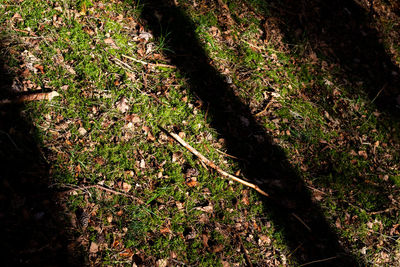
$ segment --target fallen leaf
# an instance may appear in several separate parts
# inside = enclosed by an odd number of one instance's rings
[[[78,133],[82,136],[86,134],[87,132],[87,130],[82,127],[81,126],[78,130]]]
[[[202,236],[202,242],[204,247],[208,247],[208,242],[209,238],[207,234],[203,233]]]
[[[222,251],[223,249],[223,245],[221,244],[217,244],[219,245],[215,245],[212,250],[213,253],[217,253]]]
[[[213,206],[209,205],[210,206],[201,207],[197,207],[194,209],[209,213],[212,213],[213,211]]]
[[[92,242],[90,246],[89,251],[91,253],[97,253],[99,249],[99,247],[97,243],[93,242]]]
[[[153,35],[151,33],[147,32],[141,32],[138,37],[140,39],[145,39],[143,40],[147,41],[153,38]]]
[[[160,233],[163,234],[167,234],[171,233],[171,231],[169,227],[165,227],[161,229],[160,228]]]
[[[128,103],[128,100],[124,97],[123,97],[116,103],[116,107],[120,112],[124,113],[128,111],[130,107]]]
[[[144,159],[141,159],[140,164],[140,168],[144,169],[146,166]]]
[[[198,183],[196,178],[194,177],[192,178],[188,181],[186,183],[187,186],[191,187],[195,187],[200,183]]]
[[[128,258],[130,257],[134,255],[132,254],[134,254],[132,250],[128,248],[126,248],[121,252],[120,251],[119,256],[122,257]]]
[[[127,193],[128,191],[129,193],[129,189],[130,190],[132,186],[129,184],[124,182],[122,185],[122,187],[123,191]]]
[[[366,151],[358,151],[358,155],[364,157],[362,158],[367,159],[368,157],[368,156]]]
[[[117,248],[120,244],[120,241],[119,240],[115,240],[112,245],[113,248]]]
[[[44,69],[44,67],[42,65],[38,64],[34,65],[35,68],[39,70],[42,74],[45,74]]]
[[[168,263],[168,260],[166,259],[160,259],[156,262],[157,266],[158,267],[167,267]]]
[[[336,227],[340,229],[341,227],[341,223],[340,218],[337,218],[336,222],[335,223]]]

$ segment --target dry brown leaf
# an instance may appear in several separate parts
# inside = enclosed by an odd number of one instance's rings
[[[128,192],[129,192],[132,186],[129,184],[124,182],[122,185],[122,187],[123,191],[127,193]]]
[[[358,155],[364,157],[362,158],[367,159],[368,157],[368,156],[366,151],[358,151]]]
[[[34,65],[35,68],[39,70],[42,74],[45,74],[44,69],[44,67],[42,65],[38,64]]]
[[[144,169],[146,166],[144,159],[141,159],[140,164],[140,168]]]
[[[99,247],[97,243],[93,242],[92,242],[90,246],[89,251],[91,253],[97,253],[99,251]]]
[[[131,249],[127,248],[126,248],[121,252],[119,254],[120,257],[128,258],[132,257],[134,253],[133,252]]]
[[[157,267],[167,267],[168,265],[168,260],[166,259],[159,259],[158,261],[157,259],[156,265],[157,263]]]
[[[194,209],[209,213],[212,213],[213,211],[213,206],[209,205],[210,206],[201,207],[197,207]]]
[[[125,97],[123,97],[116,103],[116,107],[120,112],[124,113],[127,112],[130,108],[128,101]]]
[[[186,185],[190,187],[194,187],[198,186],[199,183],[198,183],[196,178],[194,176],[193,178],[186,182]]]
[[[336,222],[335,223],[335,224],[337,228],[341,229],[341,223],[340,218],[337,218]]]
[[[87,130],[85,128],[81,127],[78,129],[78,133],[82,136],[86,134],[87,132]]]
[[[202,242],[204,247],[208,247],[208,242],[209,238],[207,234],[203,233],[202,236]]]
[[[167,227],[169,226],[165,227],[161,229],[160,228],[160,233],[163,234],[167,234],[172,233],[169,227]]]
[[[224,247],[223,246],[222,244],[217,244],[219,245],[215,245],[212,250],[213,253],[217,253],[222,251]]]

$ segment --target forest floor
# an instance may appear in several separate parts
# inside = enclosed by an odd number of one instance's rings
[[[0,230],[4,240],[0,248],[5,253],[5,264],[119,266],[397,266],[400,260],[400,6],[395,0],[315,1],[210,0],[138,1],[0,0],[0,87],[0,201]],[[171,133],[177,135],[222,169],[261,188],[268,196],[224,177],[173,139]],[[59,94],[52,99],[32,101],[32,97],[44,96],[53,91]]]

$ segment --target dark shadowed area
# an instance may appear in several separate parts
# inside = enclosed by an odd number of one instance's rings
[[[0,228],[1,242],[0,249],[2,253],[1,266],[18,266],[22,265],[35,266],[83,266],[83,257],[72,247],[72,237],[68,232],[70,225],[69,221],[65,216],[55,194],[49,187],[49,167],[39,146],[35,139],[35,130],[28,118],[22,105],[12,104],[0,104],[0,215]],[[0,101],[13,97],[18,86],[18,78],[13,75],[7,65],[7,61],[2,57],[0,61]],[[1,55],[5,55],[5,49],[0,47]]]
[[[266,1],[262,4],[257,4],[260,9],[264,11],[265,19],[262,23],[269,24],[274,23],[278,25],[285,34],[287,42],[295,45],[308,43],[310,52],[314,52],[330,65],[338,65],[344,72],[343,77],[356,86],[360,85],[371,100],[375,102],[380,111],[392,114],[394,118],[398,118],[400,112],[398,100],[400,93],[400,70],[393,62],[385,49],[382,34],[377,31],[373,24],[373,9],[370,4],[374,1],[354,1],[342,0],[324,1],[320,0],[314,1],[294,1],[284,0],[282,1]]]
[[[209,110],[209,119],[211,124],[226,141],[228,153],[242,159],[242,169],[246,178],[259,185],[272,197],[264,199],[267,214],[271,214],[275,223],[284,234],[284,238],[297,261],[303,263],[324,259],[322,266],[356,266],[361,263],[344,249],[327,223],[319,207],[312,202],[309,193],[304,184],[290,165],[282,150],[271,142],[271,138],[253,116],[247,106],[242,103],[222,77],[209,63],[208,57],[196,38],[192,21],[174,5],[172,1],[143,1],[144,7],[142,14],[143,24],[151,30],[155,37],[167,36],[167,44],[171,52],[166,52],[171,61],[187,79],[190,89],[205,103],[204,108]]]

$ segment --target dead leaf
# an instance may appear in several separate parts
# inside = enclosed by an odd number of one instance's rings
[[[23,20],[22,16],[18,13],[15,13],[11,19],[12,20],[19,21],[17,22],[22,22]]]
[[[183,203],[176,201],[176,203],[175,203],[179,211],[182,211],[184,208],[184,203]]]
[[[364,157],[362,158],[367,159],[368,157],[368,156],[366,151],[358,151],[358,155]]]
[[[116,107],[119,111],[123,113],[127,112],[130,108],[129,103],[128,105],[128,100],[124,97],[123,97],[116,103]]]
[[[202,242],[204,247],[208,247],[208,242],[209,238],[207,234],[203,233],[202,236]]]
[[[168,260],[166,259],[159,259],[158,261],[157,259],[156,265],[157,263],[157,267],[167,267],[168,263]]]
[[[122,185],[122,187],[123,191],[127,193],[128,192],[129,192],[132,186],[129,184],[124,182]]]
[[[153,38],[153,35],[151,33],[147,32],[141,32],[138,37],[140,39],[144,39],[146,42]]]
[[[115,240],[112,245],[113,248],[115,248],[119,247],[120,243],[120,241],[119,240]]]
[[[336,222],[335,223],[335,224],[337,228],[341,229],[341,223],[340,218],[337,218]]]
[[[172,232],[168,226],[166,227],[165,227],[161,229],[160,228],[160,233],[163,234],[168,234],[172,233]]]
[[[87,132],[87,130],[85,128],[81,127],[78,129],[78,133],[82,136],[86,134]]]
[[[258,240],[259,245],[268,245],[271,243],[271,239],[267,236],[265,235],[260,235],[259,238],[259,242]]]
[[[208,215],[203,213],[203,214],[200,215],[199,222],[205,224],[209,222],[209,218]]]
[[[141,159],[140,164],[140,168],[144,169],[146,166],[144,159]]]
[[[44,67],[42,65],[38,64],[34,65],[35,68],[39,70],[42,74],[45,74],[44,69]]]
[[[90,246],[89,251],[91,253],[97,253],[99,249],[99,247],[97,243],[93,242],[92,242]]]
[[[194,177],[192,178],[188,181],[186,183],[187,186],[191,187],[195,187],[200,183],[198,183],[196,178]]]
[[[109,45],[113,48],[119,49],[118,48],[118,46],[117,46],[112,38],[111,38],[104,39],[104,42]]]
[[[217,244],[219,245],[215,245],[212,250],[213,253],[217,253],[222,251],[224,247],[223,246],[222,244]]]
[[[134,253],[133,252],[131,249],[127,248],[126,248],[121,252],[119,254],[120,257],[128,258],[132,257]]]
[[[197,207],[194,209],[209,213],[212,213],[213,211],[213,206],[209,205],[210,206],[201,207]]]

